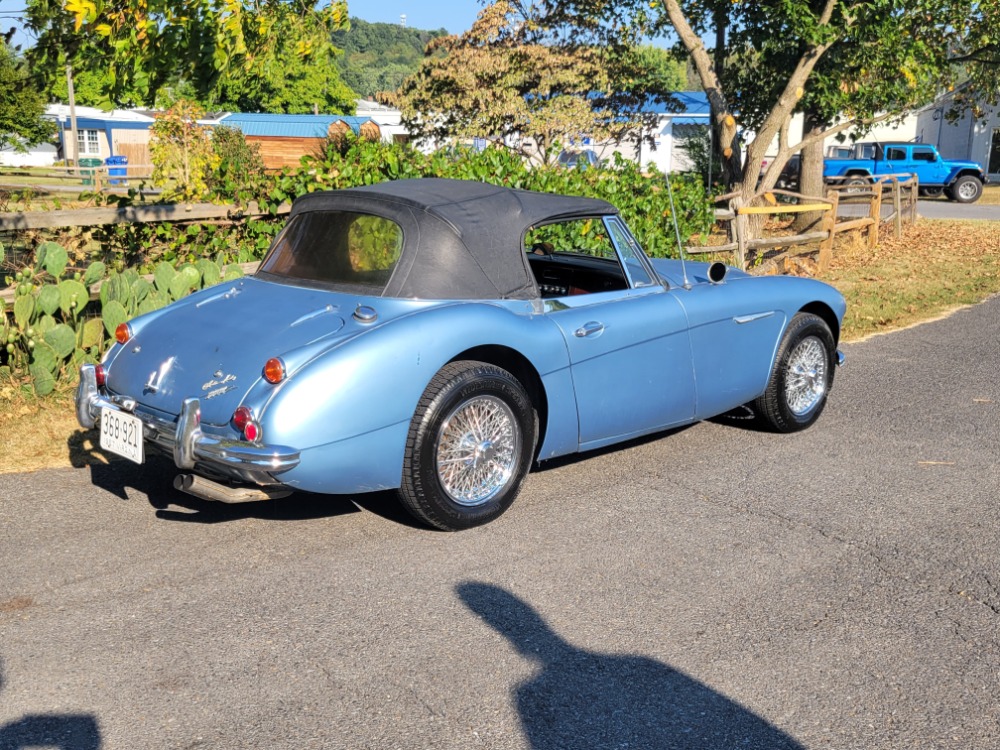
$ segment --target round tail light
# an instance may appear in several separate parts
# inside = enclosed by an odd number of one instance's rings
[[[106,384],[106,371],[103,365],[97,364],[94,369],[96,384],[99,387],[104,387]]]
[[[118,343],[123,345],[129,341],[133,335],[131,328],[128,323],[121,323],[116,327],[115,334],[115,338]]]
[[[260,427],[254,419],[253,411],[248,406],[240,406],[235,411],[232,418],[232,423],[243,435],[248,440],[252,442],[259,440],[261,433]]]
[[[279,357],[274,357],[266,361],[263,372],[264,378],[270,383],[275,384],[280,383],[286,376],[284,363]]]

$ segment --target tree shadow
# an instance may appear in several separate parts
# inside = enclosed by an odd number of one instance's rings
[[[0,726],[0,750],[24,750],[41,747],[62,750],[99,750],[102,742],[100,730],[95,716],[91,714],[28,714],[17,720]],[[4,687],[2,661],[0,661],[0,693]]]
[[[738,747],[765,750],[803,750],[802,745],[760,717],[697,680],[658,661],[643,656],[601,654],[574,647],[555,633],[532,607],[500,587],[478,582],[463,582],[455,590],[469,609],[508,640],[521,656],[536,665],[536,675],[514,687],[514,697],[526,737],[532,748],[643,748],[697,750],[727,750]]]

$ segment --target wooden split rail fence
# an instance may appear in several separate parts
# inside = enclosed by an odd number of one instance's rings
[[[290,204],[283,204],[277,207],[273,213],[261,211],[256,203],[251,202],[248,206],[221,205],[200,203],[192,204],[133,206],[117,208],[93,208],[58,211],[0,213],[0,232],[40,229],[79,227],[89,227],[123,223],[185,222],[223,221],[229,223],[237,223],[253,218],[286,215],[290,210]],[[15,299],[15,288],[0,289],[0,298],[9,304]],[[91,299],[97,299],[102,282],[97,282],[90,287]],[[252,273],[259,264],[255,262],[240,264],[245,273]],[[148,275],[146,280],[151,280],[152,276]]]
[[[731,208],[716,211],[716,221],[729,223],[730,243],[713,246],[689,246],[684,249],[688,254],[735,253],[735,264],[745,270],[748,252],[819,243],[818,262],[820,269],[828,268],[831,259],[835,235],[846,231],[859,230],[866,232],[869,248],[877,247],[879,227],[884,223],[893,222],[896,236],[901,236],[904,217],[912,224],[916,219],[916,209],[919,186],[915,174],[881,176],[865,179],[865,184],[847,184],[846,178],[832,178],[825,198],[813,197],[790,191],[776,189],[763,194],[767,205],[739,205],[736,194],[723,195],[716,199],[716,203],[728,201]],[[823,212],[818,229],[797,235],[756,238],[749,238],[748,217],[754,215],[783,215],[807,212]],[[847,205],[867,205],[867,215],[840,220],[839,208]],[[893,209],[883,217],[884,193],[889,194]],[[795,199],[797,203],[778,203],[775,195]],[[851,177],[851,182],[858,183],[858,177]]]

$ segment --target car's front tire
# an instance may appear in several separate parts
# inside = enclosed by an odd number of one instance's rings
[[[448,364],[435,375],[422,396],[410,425],[404,458],[400,497],[405,508],[418,519],[438,529],[456,531],[487,523],[501,515],[515,500],[532,461],[537,433],[536,418],[532,403],[519,381],[506,370],[483,362],[461,361]]]
[[[972,203],[979,199],[983,191],[983,184],[979,179],[971,175],[966,175],[958,178],[950,188],[948,192],[949,197],[954,201],[962,203]]]
[[[807,313],[798,313],[793,317],[780,344],[774,366],[765,393],[753,403],[754,410],[767,426],[775,431],[785,433],[805,429],[817,420],[824,408],[833,382],[836,357],[836,345],[828,325],[818,316]]]

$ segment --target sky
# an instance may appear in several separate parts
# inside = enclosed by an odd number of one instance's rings
[[[405,14],[407,26],[424,30],[436,30],[442,28],[453,34],[458,34],[470,28],[482,8],[478,0],[348,0],[349,15],[371,22],[399,23],[401,15]]]
[[[477,0],[348,0],[349,15],[371,22],[400,23],[400,15],[406,15],[407,26],[424,30],[446,29],[449,33],[458,34],[470,28],[482,7]],[[0,31],[4,32],[12,26],[18,26],[17,17],[25,8],[25,0],[0,0]],[[31,42],[20,32],[14,39],[14,43],[27,45]]]

